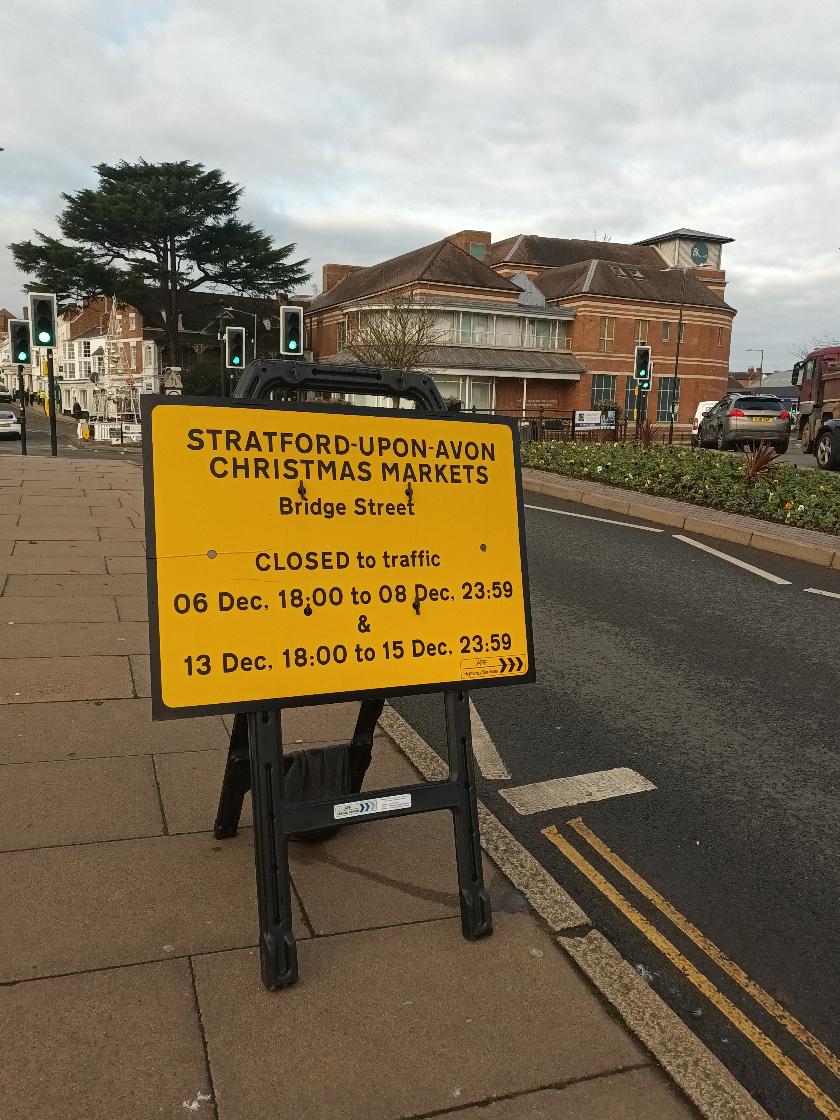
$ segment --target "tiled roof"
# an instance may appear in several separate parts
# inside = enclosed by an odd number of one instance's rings
[[[713,242],[719,244],[727,244],[733,242],[733,238],[698,231],[685,228],[681,228],[667,233],[639,241],[635,244],[642,246],[651,245],[663,241],[678,238],[690,238]]]
[[[583,294],[600,295],[623,299],[678,304],[684,301],[687,306],[704,306],[732,310],[724,300],[689,271],[683,273],[683,269],[668,269],[660,259],[658,267],[619,265],[613,261],[595,260],[554,269],[541,273],[538,278],[538,285],[548,301]]]
[[[487,253],[487,263],[492,265],[509,264],[533,265],[543,267],[560,267],[593,259],[609,260],[621,263],[655,266],[663,260],[654,247],[610,242],[545,237],[536,235],[517,235],[491,245]]]
[[[380,263],[352,272],[312,302],[311,310],[316,311],[405,286],[419,281],[509,292],[518,296],[520,289],[450,241],[445,239],[431,245],[425,246]]]
[[[586,369],[571,353],[559,351],[507,349],[486,347],[454,346],[431,346],[424,361],[424,368],[449,368],[474,370],[528,372],[582,374]],[[343,351],[334,357],[325,360],[329,363],[351,363],[355,360],[349,352]]]

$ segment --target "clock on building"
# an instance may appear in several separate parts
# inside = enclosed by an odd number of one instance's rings
[[[709,256],[709,249],[706,242],[698,240],[693,243],[691,250],[691,259],[695,265],[700,266],[707,264]]]

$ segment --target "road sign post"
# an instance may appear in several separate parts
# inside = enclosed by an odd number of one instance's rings
[[[21,448],[21,455],[27,455],[26,407],[25,398],[25,391],[23,369],[23,365],[19,363],[17,376],[18,390],[18,395],[20,403]]]
[[[252,787],[264,983],[271,989],[294,982],[297,970],[288,893],[288,836],[322,834],[346,823],[446,808],[453,812],[463,933],[472,938],[491,932],[490,906],[482,878],[467,688],[534,679],[517,444],[514,422],[335,406],[149,398],[143,410],[154,716],[161,719],[231,710],[236,713],[215,832],[219,838],[235,834],[245,791]],[[450,756],[450,781],[359,793],[385,694],[444,691]],[[353,743],[283,758],[280,713],[286,706],[353,698],[363,700]],[[320,367],[290,362],[264,362],[246,368],[237,393],[323,384]],[[399,373],[396,395],[422,397],[420,375]],[[333,383],[359,383],[359,369],[324,367]],[[315,765],[335,775],[327,794],[311,785]]]

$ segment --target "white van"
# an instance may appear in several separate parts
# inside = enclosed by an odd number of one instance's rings
[[[698,430],[700,421],[705,414],[717,403],[717,400],[703,401],[698,404],[693,420],[692,424],[691,445],[695,447],[699,446]]]

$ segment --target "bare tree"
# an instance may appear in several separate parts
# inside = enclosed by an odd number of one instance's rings
[[[383,309],[361,310],[358,325],[349,332],[344,348],[359,364],[406,370],[422,370],[428,363],[432,348],[442,342],[446,334],[439,321],[439,310],[430,303],[416,301],[412,295],[393,297]]]
[[[814,339],[811,343],[801,345],[798,347],[794,346],[790,348],[790,352],[796,361],[801,361],[813,350],[829,347],[840,346],[840,340],[826,334],[824,337]]]

